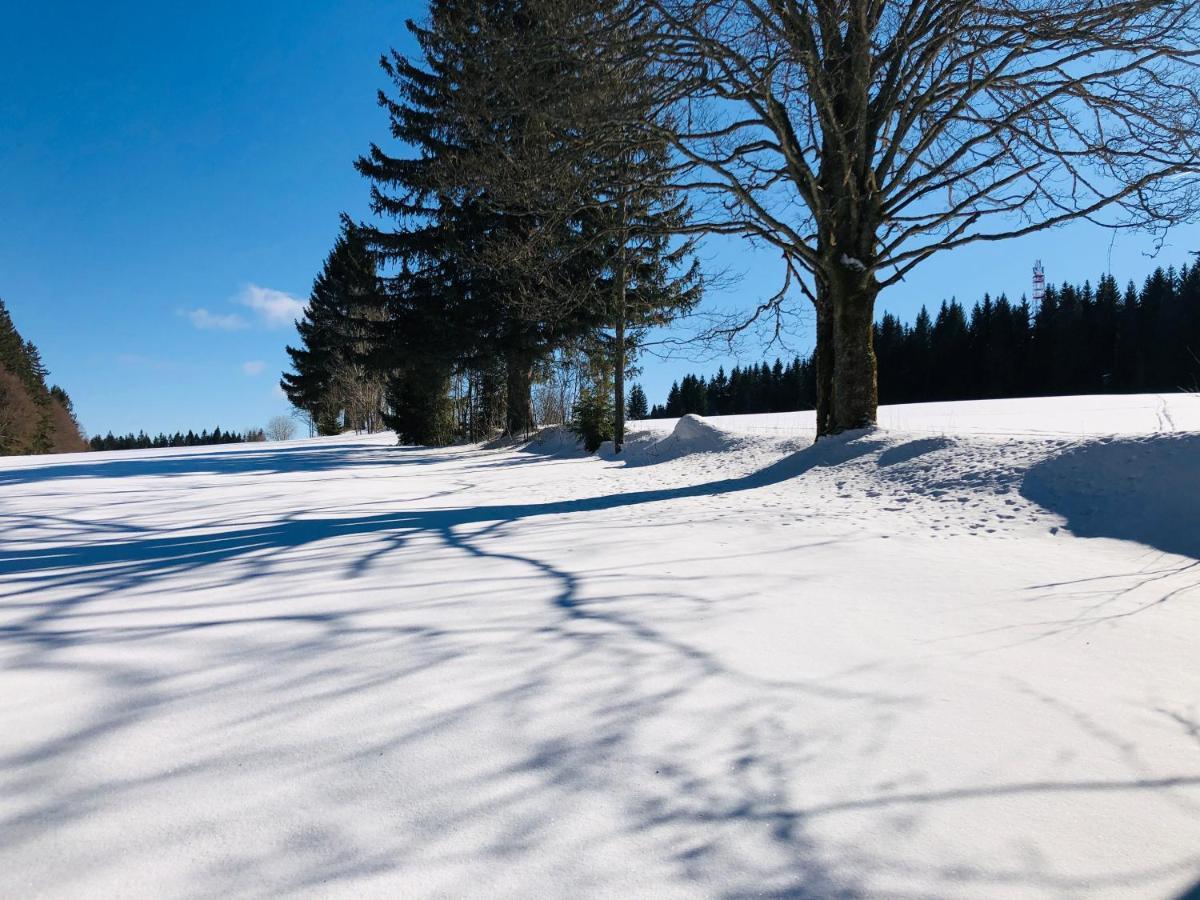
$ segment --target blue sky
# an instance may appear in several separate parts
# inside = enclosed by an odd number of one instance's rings
[[[339,211],[367,217],[368,187],[351,163],[372,141],[387,142],[386,120],[375,104],[375,90],[386,85],[376,60],[390,46],[412,50],[403,20],[422,13],[423,3],[374,0],[320,4],[262,1],[180,5],[138,2],[9,4],[0,38],[0,290],[22,333],[39,345],[53,378],[71,393],[88,432],[258,426],[287,407],[275,386],[295,331],[289,323],[337,233]],[[910,319],[918,307],[952,296],[972,301],[985,292],[1027,293],[1033,259],[1043,258],[1050,281],[1093,279],[1109,266],[1111,235],[1089,226],[1075,226],[1052,233],[959,251],[928,264],[882,298],[881,306]],[[774,288],[775,260],[724,240],[705,251],[714,265],[745,276],[708,299],[713,309],[745,308]],[[1148,257],[1149,241],[1122,235],[1111,248],[1112,269],[1119,278],[1141,278],[1158,264],[1180,264],[1200,243],[1200,229],[1192,227],[1175,232],[1157,260]],[[728,356],[705,362],[646,360],[642,380],[653,403],[684,372],[734,362]],[[811,336],[801,326],[794,346],[807,348]],[[755,346],[740,351],[744,362],[761,358]]]

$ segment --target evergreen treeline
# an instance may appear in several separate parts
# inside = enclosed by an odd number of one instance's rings
[[[1158,268],[1139,288],[1131,281],[1122,292],[1113,276],[1103,275],[1096,284],[1050,286],[1036,311],[1024,297],[1019,303],[986,295],[969,310],[956,301],[944,302],[933,317],[924,306],[911,325],[886,312],[874,328],[874,346],[878,361],[880,402],[900,403],[1030,396],[1185,390],[1200,391],[1200,262],[1180,268]],[[689,413],[716,415],[800,410],[814,407],[816,384],[811,358],[798,358],[785,368],[781,361],[735,369],[726,377],[723,368],[710,380],[690,374],[673,384],[665,404],[652,407],[650,417],[674,417]]]
[[[35,345],[20,335],[4,303],[0,299],[0,455],[73,452],[87,449],[69,397],[61,387],[46,385],[48,372]]]
[[[743,368],[736,365],[727,377],[723,367],[710,380],[690,374],[672,385],[665,404],[653,406],[648,418],[676,417],[691,413],[702,415],[724,415],[779,412],[813,408],[815,393],[815,373],[810,359],[797,357],[787,366],[778,358],[772,366],[765,362]]]
[[[231,431],[224,431],[217,426],[211,433],[207,429],[197,434],[191,430],[186,433],[177,432],[170,435],[162,433],[152,437],[141,431],[136,434],[114,435],[111,431],[103,436],[94,436],[89,443],[92,450],[101,451],[201,446],[261,441],[266,439],[262,430],[252,429],[244,434]]]
[[[1015,305],[1002,296],[994,300],[986,296],[968,311],[956,302],[943,303],[934,317],[923,308],[911,326],[888,314],[874,328],[881,402],[892,403],[1027,396],[1156,391],[1200,390],[1200,267],[1199,263],[1177,269],[1158,269],[1146,279],[1140,290],[1131,281],[1122,292],[1114,277],[1103,275],[1094,287],[1089,283],[1047,288],[1044,302],[1035,310],[1023,299]]]

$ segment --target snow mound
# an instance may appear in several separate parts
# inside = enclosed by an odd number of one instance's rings
[[[731,435],[696,414],[688,414],[679,419],[669,437],[659,442],[660,445],[669,443],[675,450],[683,452],[715,452],[732,448],[737,440]]]
[[[582,453],[582,449],[579,437],[564,425],[553,425],[542,428],[530,439],[518,448],[525,452],[552,456],[567,455],[576,455]]]
[[[642,465],[671,460],[697,453],[716,453],[740,449],[752,440],[743,435],[738,435],[719,428],[711,422],[695,414],[688,414],[679,419],[669,435],[663,437],[661,432],[639,431],[628,433],[623,453],[614,455],[612,442],[606,442],[602,447],[599,455],[605,459],[624,461],[628,465]]]
[[[1020,492],[1027,498],[1064,517],[1068,530],[1079,537],[1106,537],[1138,542],[1168,552],[1200,559],[1200,434],[1162,434],[1150,437],[1083,442],[1034,465],[1027,471]]]

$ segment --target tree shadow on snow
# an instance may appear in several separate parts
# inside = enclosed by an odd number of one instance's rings
[[[878,459],[878,466],[884,468],[913,460],[925,454],[945,449],[953,443],[948,439],[943,437],[933,437],[914,440],[888,448],[881,452]]]
[[[445,537],[465,526],[488,525],[491,529],[535,517],[580,514],[758,489],[801,476],[815,467],[835,465],[877,450],[878,442],[831,440],[791,455],[770,466],[749,475],[672,488],[619,492],[591,497],[522,504],[504,504],[442,509],[404,509],[365,516],[297,517],[246,528],[228,527],[214,534],[153,535],[113,541],[90,539],[63,546],[6,552],[0,559],[0,576],[25,579],[44,569],[60,572],[30,590],[98,581],[108,584],[123,571],[135,582],[161,574],[173,574],[267,551],[299,547],[332,538],[387,533],[407,539],[427,532]],[[354,574],[362,575],[370,568],[373,554],[358,560]],[[159,461],[148,461],[147,469],[160,472]],[[23,520],[37,517],[21,514]],[[413,462],[428,461],[418,456]]]
[[[68,462],[43,463],[33,460],[28,466],[0,468],[0,487],[6,484],[51,482],[65,479],[200,475],[258,475],[292,473],[318,473],[372,466],[439,463],[455,458],[453,452],[440,453],[410,446],[379,446],[331,443],[323,446],[306,445],[274,447],[267,445],[262,449],[219,452],[181,452],[123,457],[115,453],[100,459],[82,458]]]
[[[992,797],[1072,797],[1192,786],[1144,779],[1028,782],[940,789],[914,782],[878,786],[870,777],[894,729],[923,698],[895,690],[854,690],[853,679],[769,679],[737,670],[704,645],[662,625],[668,590],[685,597],[686,577],[650,571],[630,581],[627,563],[608,570],[539,557],[537,531],[513,532],[517,525],[579,526],[578,514],[619,510],[643,516],[660,503],[764,488],[878,450],[878,441],[859,438],[825,441],[749,475],[687,486],[530,503],[435,509],[427,498],[371,515],[297,515],[261,524],[215,519],[185,532],[101,526],[51,546],[11,544],[0,558],[0,652],[11,671],[86,679],[99,695],[59,733],[31,736],[21,752],[0,758],[0,826],[8,852],[60,847],[116,808],[126,811],[132,839],[106,831],[83,856],[61,852],[48,893],[64,893],[117,865],[125,871],[167,854],[197,868],[181,870],[195,896],[380,891],[379,876],[440,887],[447,896],[481,891],[469,872],[509,873],[563,845],[575,860],[637,848],[647,861],[699,894],[729,897],[854,898],[861,873],[892,873],[913,861],[885,858],[873,845],[821,847],[812,826],[845,815],[878,814],[883,828],[918,817],[922,809]],[[1157,870],[1056,878],[1034,858],[1026,870],[927,868],[928,895],[1032,887],[1069,893],[1162,878]],[[205,843],[225,811],[192,830],[204,813],[182,803],[175,829],[153,830],[162,796],[199,798],[210,791],[246,804],[236,814],[260,830],[245,845]],[[429,595],[411,578],[384,604],[354,604],[355,583],[381,564],[417,566],[439,552],[452,558]],[[862,780],[842,799],[817,799],[823,756],[843,760],[851,750]],[[155,755],[109,771],[94,760],[147,727],[166,739]],[[328,576],[331,564],[343,567],[338,597],[278,596],[277,590],[303,591],[310,571]],[[505,604],[515,592],[539,598],[529,621],[510,614]],[[482,733],[496,736],[495,762],[458,743]],[[683,569],[690,547],[665,546],[655,562]],[[423,880],[452,861],[467,874],[438,883]],[[196,714],[208,724],[189,741],[180,729]],[[594,813],[578,836],[569,833],[577,808]],[[434,767],[414,781],[412,760],[446,760]],[[389,453],[389,462],[424,463],[428,456]],[[474,561],[491,566],[486,583],[473,581]],[[258,610],[255,603],[291,602],[285,612]],[[136,819],[143,803],[152,811],[147,828]],[[270,773],[269,790],[246,774]],[[270,591],[255,591],[255,581],[271,575]],[[588,520],[589,535],[614,523]]]
[[[1070,531],[1079,537],[1104,537],[1139,542],[1164,552],[1200,559],[1200,434],[1165,434],[1144,438],[1117,439],[1083,444],[1033,466],[1027,473],[1020,490],[1024,497],[1065,518]]]
[[[280,729],[298,729],[297,758],[323,759],[326,753],[317,734],[303,752],[315,695],[324,710],[340,702],[371,703],[375,716],[388,716],[397,686],[445,669],[439,684],[453,684],[464,658],[485,660],[470,667],[473,699],[427,723],[417,709],[381,730],[373,716],[338,737],[351,750],[328,769],[290,776],[320,793],[332,782],[352,810],[371,806],[352,773],[381,756],[452,739],[463,724],[496,711],[517,731],[527,723],[529,753],[515,768],[508,764],[487,773],[449,772],[438,785],[445,816],[428,834],[429,846],[483,818],[500,816],[496,831],[470,855],[504,866],[554,840],[557,810],[596,802],[597,790],[623,806],[627,839],[650,842],[678,879],[712,891],[716,881],[733,897],[753,892],[775,897],[857,897],[848,876],[833,876],[818,857],[801,821],[780,807],[789,767],[780,760],[799,746],[780,723],[780,712],[798,693],[884,712],[906,698],[852,693],[817,684],[748,681],[716,657],[591,589],[585,592],[586,578],[603,577],[542,559],[505,538],[505,530],[535,520],[611,511],[768,487],[812,469],[870,451],[870,442],[803,451],[748,476],[702,484],[524,504],[497,504],[463,508],[402,507],[370,515],[298,515],[259,524],[215,519],[184,531],[138,527],[117,531],[55,516],[41,527],[62,535],[70,527],[71,541],[0,543],[0,651],[11,670],[85,677],[106,687],[107,702],[94,703],[64,733],[29,741],[21,753],[0,758],[0,786],[21,798],[0,812],[0,827],[13,847],[35,846],[112,804],[133,805],[163,789],[182,790],[199,779],[216,786],[277,764],[214,730],[215,748],[184,764],[166,758],[138,761],[138,776],[111,777],[84,762],[93,775],[59,782],[57,774],[95,753],[96,746],[223,693],[269,699],[269,707],[224,727],[234,736],[262,728],[261,742],[272,743]],[[273,893],[349,887],[365,878],[396,872],[426,849],[419,832],[389,832],[383,844],[362,844],[339,823],[333,809],[312,808],[286,853],[252,846],[228,852],[196,879],[200,894],[246,893],[247,884],[267,884]],[[491,566],[513,567],[545,597],[545,615],[526,630],[501,622],[446,620],[437,605],[417,587],[396,597],[408,617],[429,613],[427,621],[379,622],[380,607],[358,608],[351,599],[355,583],[384,559],[417,562],[434,548]],[[673,748],[650,751],[636,739],[645,724],[670,714],[676,704],[716,703],[726,727],[718,734],[672,737]],[[296,596],[293,612],[255,609],[256,604],[289,599],[273,594],[276,583],[297,589],[307,574],[343,565],[344,596],[312,603]],[[206,647],[203,668],[182,677],[153,663],[156,646]],[[328,464],[287,453],[239,466],[234,460],[216,460],[228,472],[310,468]],[[118,476],[184,472],[171,460],[129,460],[106,474]],[[513,589],[500,582],[481,584],[455,602],[479,606],[479,619],[492,613],[492,595]],[[587,727],[564,730],[543,708],[560,698]],[[714,780],[704,772],[710,760],[730,757],[731,774]],[[258,579],[278,575],[268,600],[248,599]],[[88,866],[131,865],[117,853],[93,855]],[[738,841],[760,841],[763,857],[743,856]],[[324,542],[362,542],[361,551],[340,545],[322,559]],[[515,781],[521,786],[512,798],[497,795],[497,787]],[[649,785],[639,775],[626,780],[629,767],[657,773]],[[274,833],[290,827],[286,815],[263,826]],[[470,564],[444,577],[470,583]],[[37,531],[37,514],[20,514],[22,528]],[[687,576],[670,576],[677,591]],[[512,662],[497,663],[514,646]]]

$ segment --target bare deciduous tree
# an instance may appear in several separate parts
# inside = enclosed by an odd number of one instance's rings
[[[291,417],[283,415],[279,415],[272,418],[267,424],[265,431],[267,439],[273,441],[286,441],[291,439],[295,435],[296,427],[294,420]]]
[[[936,253],[979,242],[1000,240],[1083,219],[1112,228],[1139,228],[1158,233],[1195,215],[1200,197],[1200,79],[1197,71],[1200,3],[1188,0],[644,0],[633,7],[656,22],[649,52],[674,75],[673,104],[683,125],[674,142],[683,162],[681,184],[710,197],[703,229],[749,236],[778,248],[785,262],[789,286],[761,306],[758,314],[778,309],[790,285],[797,284],[816,306],[819,378],[818,431],[824,434],[874,423],[878,395],[871,329],[877,295]]]
[[[539,425],[563,425],[569,421],[580,392],[585,362],[579,349],[573,345],[559,350],[544,366],[544,370],[535,386],[533,395],[535,414]]]

